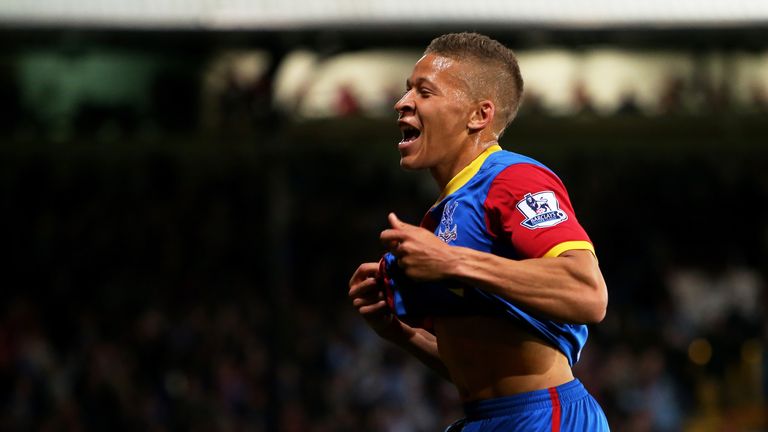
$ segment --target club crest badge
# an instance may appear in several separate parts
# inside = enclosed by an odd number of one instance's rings
[[[568,215],[559,208],[559,204],[553,191],[543,191],[535,193],[527,193],[523,200],[519,201],[516,206],[518,210],[527,218],[520,224],[529,229],[545,228],[554,226],[568,219]]]
[[[444,207],[438,232],[438,237],[447,244],[457,239],[457,226],[454,222],[454,213],[458,205],[458,201],[453,201],[447,203]]]

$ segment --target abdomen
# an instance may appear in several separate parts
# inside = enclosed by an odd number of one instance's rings
[[[434,323],[440,356],[450,373],[452,379],[464,401],[493,398],[556,386],[572,380],[573,376],[566,357],[558,350],[532,334],[521,329],[507,318],[488,316],[451,316],[449,317],[436,317]]]

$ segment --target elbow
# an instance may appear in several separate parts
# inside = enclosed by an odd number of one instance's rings
[[[592,294],[590,304],[588,308],[588,313],[586,317],[585,324],[597,324],[603,321],[607,312],[608,300],[607,287],[601,277],[597,284],[591,288]]]
[[[585,324],[597,324],[603,321],[606,315],[607,311],[607,302],[601,303],[603,304],[595,305],[588,316]]]
[[[577,299],[578,311],[578,315],[573,317],[574,323],[585,324],[597,324],[603,321],[607,312],[608,296],[606,284],[600,272],[597,271],[590,274],[582,274],[581,277],[574,279],[572,289]]]
[[[572,277],[571,295],[573,295],[578,311],[572,318],[574,323],[585,324],[597,324],[603,321],[607,314],[608,296],[607,287],[594,255],[588,251],[569,251],[566,256],[570,259],[566,262],[570,264],[569,271]]]
[[[600,285],[587,284],[582,282],[572,286],[574,303],[572,303],[571,313],[563,317],[565,322],[573,324],[584,324],[586,325],[597,324],[603,321],[607,312],[607,291],[604,284]]]
[[[597,302],[597,301],[586,306],[580,319],[576,320],[578,324],[585,324],[589,325],[598,324],[603,321],[606,315],[607,311],[607,302]]]
[[[582,280],[585,285],[587,295],[585,297],[589,299],[587,308],[588,312],[586,317],[585,324],[597,324],[601,322],[605,319],[607,313],[608,299],[608,292],[606,282],[595,260],[594,265],[591,270]]]

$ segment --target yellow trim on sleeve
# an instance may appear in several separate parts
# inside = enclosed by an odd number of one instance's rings
[[[486,149],[469,164],[456,174],[448,183],[435,203],[435,205],[441,202],[447,196],[455,192],[467,183],[479,170],[489,155],[502,149],[499,144],[495,144]]]
[[[548,252],[543,255],[543,257],[556,257],[565,252],[571,250],[587,250],[591,251],[593,255],[596,255],[594,247],[590,242],[586,241],[565,241],[567,242],[560,243],[553,247]]]

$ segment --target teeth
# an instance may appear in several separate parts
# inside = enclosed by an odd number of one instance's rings
[[[407,124],[401,123],[400,125],[402,137],[401,143],[409,143],[414,141],[418,139],[421,135],[421,131],[417,128]]]
[[[410,127],[406,127],[408,128],[403,129],[402,134],[403,132],[403,141],[412,141],[419,137],[420,133],[418,129]]]

